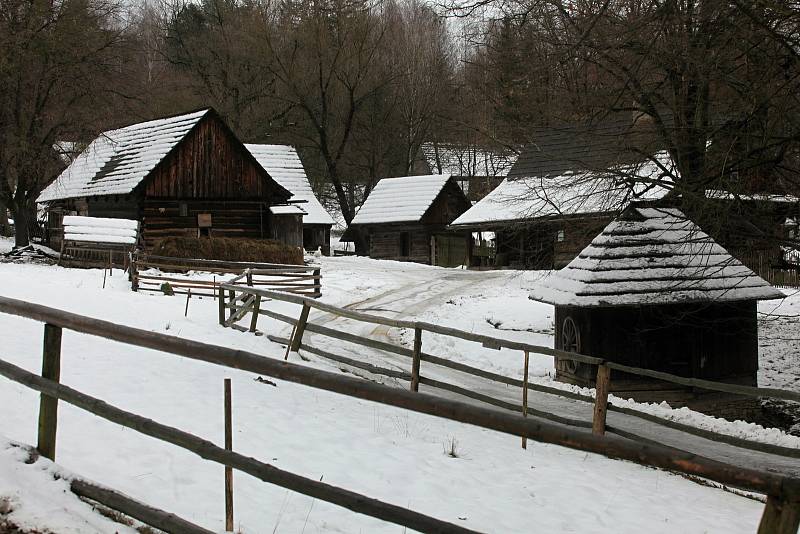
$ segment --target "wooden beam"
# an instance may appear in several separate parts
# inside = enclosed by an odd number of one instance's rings
[[[800,526],[800,502],[791,502],[778,496],[768,494],[767,501],[762,516],[757,533],[760,534],[797,534]]]
[[[527,417],[528,413],[528,393],[529,371],[529,352],[524,350],[524,364],[523,377],[522,400],[522,413],[523,417]],[[522,438],[522,448],[527,450],[527,439],[524,435]]]
[[[304,304],[291,340],[290,351],[295,352],[299,351],[302,340],[306,327],[310,310],[310,306]]]
[[[208,530],[187,521],[175,515],[139,502],[124,494],[81,479],[74,479],[70,481],[70,490],[77,495],[97,502],[103,505],[165,532],[177,534],[213,534],[213,531]]]
[[[225,450],[232,451],[232,411],[231,378],[224,378],[224,428]],[[225,466],[225,528],[226,532],[233,532],[234,528],[233,501],[233,474],[231,466]]]
[[[594,409],[592,427],[592,434],[602,436],[605,434],[608,399],[610,384],[610,369],[605,365],[599,365],[597,368]]]
[[[252,314],[249,331],[255,333],[257,328],[257,324],[258,318],[260,314],[261,300],[262,297],[260,295],[256,295],[252,310]]]
[[[38,441],[37,448],[43,456],[55,462],[58,402],[57,398],[48,396],[43,393],[40,397],[40,406],[38,424]],[[55,382],[60,382],[60,371],[62,328],[46,323],[44,329],[42,371],[42,377]]]
[[[421,337],[423,331],[419,328],[415,328],[414,332],[413,350],[412,359],[411,382],[410,387],[411,391],[417,392],[419,388],[420,376],[420,370],[422,341]]]

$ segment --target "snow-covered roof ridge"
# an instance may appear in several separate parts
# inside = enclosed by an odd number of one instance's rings
[[[613,213],[621,211],[628,202],[634,200],[656,200],[664,197],[669,191],[669,180],[665,179],[665,170],[676,176],[674,163],[667,152],[663,151],[635,164],[629,164],[604,171],[590,171],[579,173],[568,172],[555,176],[541,176],[525,178],[507,178],[496,188],[454,221],[451,226],[523,221],[543,217],[565,216],[600,213]]]
[[[45,188],[36,201],[40,202],[96,195],[127,194],[133,191],[143,180],[210,110],[210,108],[190,113],[139,123],[102,133],[82,152],[71,163],[52,184]]]
[[[295,148],[289,145],[245,144],[245,146],[273,179],[293,194],[290,200],[304,200],[305,202],[300,205],[306,213],[304,217],[304,224],[334,225],[334,220],[324,208],[315,195],[312,189],[301,161]]]
[[[450,180],[450,175],[428,175],[385,178],[379,181],[357,213],[350,224],[376,224],[398,222],[419,222]]]
[[[456,176],[474,176],[479,177],[490,176],[505,177],[509,172],[517,159],[517,155],[509,150],[492,150],[469,145],[461,145],[453,143],[434,143],[430,142],[422,144],[421,151],[431,172]]]
[[[567,266],[541,281],[530,294],[531,299],[558,305],[589,307],[664,304],[718,301],[765,300],[783,298],[783,294],[732,256],[676,208],[631,206],[610,224]]]

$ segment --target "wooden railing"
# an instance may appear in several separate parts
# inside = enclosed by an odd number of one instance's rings
[[[321,265],[299,265],[241,262],[233,262],[214,260],[189,259],[140,254],[133,254],[130,261],[131,269],[130,277],[133,290],[158,291],[167,291],[177,294],[185,294],[189,292],[195,296],[215,296],[220,283],[231,275],[246,276],[250,285],[316,298],[321,297]],[[173,273],[186,273],[190,271],[208,273],[212,274],[212,280],[183,277]]]
[[[603,359],[466,331],[425,322],[394,319],[351,310],[304,298],[240,285],[233,280],[220,286],[220,291],[228,294],[228,302],[220,307],[220,325],[256,333],[258,316],[266,316],[294,326],[290,340],[269,334],[267,339],[287,345],[287,352],[301,349],[324,358],[380,375],[410,382],[411,391],[417,391],[420,383],[499,407],[577,427],[590,428],[600,436],[607,430],[632,439],[647,441],[643,437],[606,425],[606,413],[612,411],[639,418],[665,427],[742,448],[793,458],[800,458],[800,449],[749,440],[693,426],[624,406],[617,406],[608,401],[611,382],[611,370],[648,377],[688,387],[752,397],[764,397],[800,402],[800,392],[771,388],[754,387],[683,377],[653,370],[628,366]],[[597,366],[596,393],[594,397],[572,391],[530,382],[526,373],[519,379],[491,372],[421,351],[423,332],[429,332],[475,342],[494,349],[504,348],[521,351],[525,361],[531,353],[552,356]],[[338,316],[360,321],[414,331],[414,342],[412,349],[308,322],[309,312],[312,308]],[[390,369],[329,352],[302,340],[306,331],[409,358],[409,373]],[[522,404],[516,404],[445,382],[429,378],[421,374],[421,362],[451,369],[494,382],[521,388]],[[594,404],[594,415],[591,423],[528,407],[526,402],[528,389]],[[302,306],[299,317],[293,318],[261,305],[270,300],[284,301]],[[235,323],[249,317],[249,329]]]
[[[767,495],[765,510],[759,528],[759,533],[795,534],[800,520],[800,478],[740,467],[656,444],[642,444],[608,435],[600,436],[496,410],[417,392],[388,387],[363,380],[282,361],[247,352],[133,328],[0,296],[0,313],[11,314],[46,323],[42,377],[0,359],[0,375],[41,392],[38,448],[54,457],[58,399],[113,422],[193,452],[204,458],[249,474],[260,479],[361,513],[423,532],[473,533],[468,529],[308,478],[293,474],[257,460],[220,447],[186,432],[123,410],[58,383],[62,328],[102,337],[108,340],[156,350],[210,363],[251,372],[345,395],[444,418],[530,439],[707,479],[729,486]],[[93,498],[146,522],[169,517],[181,522],[182,527],[170,526],[165,529],[172,532],[209,532],[161,511],[143,511],[144,506],[114,492],[115,500],[100,493]],[[418,380],[421,351],[418,341],[414,349]],[[299,346],[302,338],[302,326],[298,323],[299,336],[293,337],[292,346]],[[316,301],[302,299],[305,316]],[[445,332],[452,330],[430,325]]]
[[[61,332],[64,328],[118,342],[165,352],[234,369],[238,369],[337,393],[444,418],[530,439],[708,479],[729,486],[768,495],[758,533],[795,534],[800,520],[800,479],[786,475],[739,467],[656,444],[641,444],[611,436],[600,436],[496,410],[417,392],[388,387],[368,381],[268,358],[252,353],[119,325],[9,298],[0,297],[0,311],[45,323],[43,376],[36,375],[0,359],[0,375],[41,392],[39,423],[39,450],[54,458],[58,399],[113,422],[193,452],[204,458],[249,474],[260,479],[361,513],[423,532],[474,532],[465,528],[315,480],[296,475],[221,447],[183,431],[123,410],[58,383],[61,347]],[[182,522],[180,527],[173,525],[165,529],[172,532],[209,532],[161,511],[142,511],[146,507],[114,492],[115,500],[99,493],[94,498],[146,522],[170,517]],[[303,328],[299,322],[292,346],[300,346]],[[417,341],[414,349],[418,381],[421,350]],[[305,298],[303,303],[306,319],[313,301]],[[449,329],[432,326],[448,334]]]

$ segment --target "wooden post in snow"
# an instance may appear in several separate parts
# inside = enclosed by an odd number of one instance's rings
[[[256,331],[258,316],[259,318],[261,299],[262,299],[261,295],[256,295],[256,297],[253,306],[251,321],[249,330],[254,333]]]
[[[57,430],[57,417],[58,399],[41,394],[38,427],[38,439],[37,448],[42,455],[53,461],[55,460],[56,434]],[[42,377],[56,382],[60,382],[60,368],[61,350],[62,328],[49,324],[44,324]]]
[[[218,319],[220,325],[225,326],[225,305],[224,290],[220,285],[218,292]]]
[[[232,410],[231,387],[231,378],[224,378],[224,399],[225,449],[232,452]],[[225,466],[225,528],[226,532],[232,532],[234,523],[233,518],[233,474],[231,466]]]
[[[608,398],[610,382],[610,368],[604,364],[600,364],[597,369],[595,402],[592,429],[592,434],[602,436],[605,432]]]
[[[189,303],[191,296],[191,288],[189,288],[187,292],[187,297],[185,307],[185,317],[188,317],[188,311]]]
[[[303,336],[306,326],[310,310],[310,306],[304,302],[300,316],[290,343],[290,351],[295,352],[299,351]]]
[[[527,417],[528,397],[529,364],[529,351],[524,351],[524,376],[523,381],[522,414],[525,419]],[[522,440],[522,448],[527,450],[527,437],[523,435]]]
[[[421,359],[422,333],[422,329],[417,326],[414,330],[414,335],[413,354],[411,378],[411,383],[410,387],[411,391],[417,392],[419,388]]]
[[[758,529],[757,534],[797,534],[800,523],[800,502],[792,502],[784,498],[772,495],[768,495],[763,514]]]

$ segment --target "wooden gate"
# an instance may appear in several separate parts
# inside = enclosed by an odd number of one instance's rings
[[[432,241],[432,260],[432,264],[441,267],[456,267],[468,264],[468,260],[467,239],[462,235],[434,235]]]

